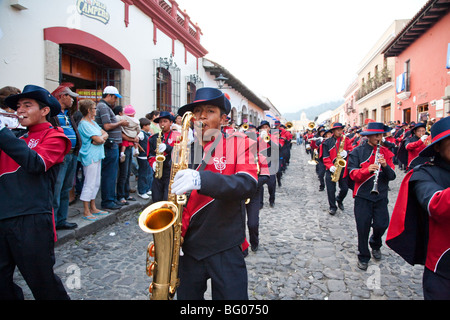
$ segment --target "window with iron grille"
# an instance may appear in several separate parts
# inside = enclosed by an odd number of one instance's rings
[[[153,76],[155,80],[154,91],[154,109],[160,111],[166,111],[173,112],[173,115],[177,113],[180,106],[180,69],[179,69],[171,56],[170,58],[161,58],[153,60],[154,69]]]
[[[197,89],[201,88],[205,85],[201,79],[198,75],[194,74],[193,75],[187,76],[185,77],[186,85],[186,104],[192,103],[194,100]]]

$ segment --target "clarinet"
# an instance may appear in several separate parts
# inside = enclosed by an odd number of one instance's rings
[[[380,152],[381,146],[379,143],[377,146],[377,149],[375,157],[375,162],[373,162],[379,165],[378,169],[375,173],[375,175],[374,184],[370,194],[374,194],[378,195],[379,194],[378,187],[378,179],[381,167],[379,163],[378,164]]]

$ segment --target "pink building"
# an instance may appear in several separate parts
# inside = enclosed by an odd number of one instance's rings
[[[386,58],[396,56],[395,71],[396,94],[395,101],[395,119],[407,122],[415,121],[416,122],[434,118],[438,120],[446,116],[450,108],[450,0],[430,0],[423,7],[388,46],[384,53]]]

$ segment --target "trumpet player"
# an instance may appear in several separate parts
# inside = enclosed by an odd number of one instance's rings
[[[264,153],[267,159],[271,159],[268,164],[269,170],[270,175],[268,180],[265,184],[267,185],[269,194],[269,203],[270,207],[274,207],[275,205],[276,190],[277,178],[276,176],[279,169],[279,159],[276,155],[279,151],[279,147],[270,134],[270,123],[267,121],[262,121],[258,127],[259,133],[259,140],[260,151]],[[260,208],[264,207],[263,206],[264,192],[264,185],[261,185],[260,190]]]
[[[348,139],[342,140],[345,138],[343,134],[344,126],[340,123],[333,123],[330,129],[332,135],[330,138],[323,142],[323,162],[326,168],[325,181],[329,206],[329,213],[335,216],[338,206],[340,210],[344,210],[343,202],[348,192],[348,186],[347,175],[348,177],[347,167],[342,168],[338,181],[340,190],[338,195],[336,198],[336,182],[332,182],[332,175],[338,169],[336,166],[336,160],[339,156],[343,159],[347,158],[348,154],[352,149],[352,146]],[[343,147],[341,151],[340,148],[342,143],[343,141]]]
[[[171,189],[177,195],[191,193],[182,215],[183,256],[180,257],[179,269],[180,285],[177,292],[177,299],[182,300],[190,299],[195,300],[203,299],[207,286],[207,280],[211,279],[212,298],[224,300],[248,300],[248,281],[246,265],[241,246],[245,239],[245,201],[253,195],[256,190],[258,181],[257,166],[255,160],[256,144],[244,134],[237,132],[226,137],[221,131],[221,124],[231,110],[231,104],[221,91],[214,88],[205,87],[198,89],[193,102],[180,108],[179,113],[181,115],[188,111],[192,112],[196,121],[202,123],[201,129],[195,126],[196,138],[190,149],[201,149],[204,157],[189,166],[193,168],[177,171]]]
[[[417,123],[411,130],[411,136],[405,143],[405,148],[408,153],[408,161],[407,170],[410,170],[416,166],[424,163],[430,160],[429,157],[420,156],[421,151],[426,148],[426,143],[428,136],[426,133],[426,123]]]
[[[54,274],[53,267],[55,262],[54,249],[54,242],[56,238],[52,204],[55,181],[60,165],[71,148],[71,143],[61,128],[52,126],[48,121],[50,117],[58,115],[61,110],[59,102],[46,89],[33,85],[26,85],[21,94],[11,95],[5,99],[5,104],[16,111],[21,118],[20,123],[28,129],[28,133],[18,138],[9,130],[5,128],[0,117],[0,282],[0,300],[24,299],[22,289],[13,282],[13,270],[18,267],[31,290],[35,299],[69,299],[61,280]]]
[[[358,238],[358,261],[357,266],[362,270],[366,270],[371,257],[369,249],[369,244],[372,250],[372,255],[376,260],[380,260],[382,256],[380,249],[382,245],[382,237],[386,230],[389,224],[388,199],[388,183],[396,178],[393,161],[393,153],[387,148],[381,145],[384,134],[392,129],[382,123],[375,122],[371,122],[365,131],[360,134],[367,137],[367,142],[355,148],[349,156],[348,163],[349,176],[354,182],[353,199],[354,197],[354,214],[356,223]],[[372,227],[372,235],[369,241],[369,235]]]

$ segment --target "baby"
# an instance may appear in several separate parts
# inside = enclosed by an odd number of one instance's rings
[[[118,121],[123,120],[127,120],[129,124],[128,126],[122,126],[122,132],[128,137],[135,141],[130,141],[123,139],[122,143],[120,147],[120,161],[123,162],[125,161],[125,151],[127,147],[132,146],[136,147],[134,152],[137,156],[139,153],[139,145],[136,138],[141,131],[140,127],[139,120],[134,117],[136,113],[135,109],[130,104],[123,109],[123,112],[119,112],[119,114],[115,116]]]

